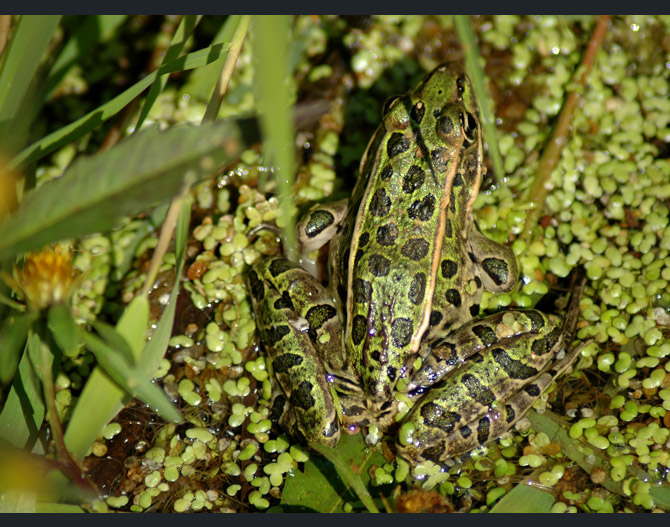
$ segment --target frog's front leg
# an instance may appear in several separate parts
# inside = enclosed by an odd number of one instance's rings
[[[319,249],[334,238],[345,217],[348,204],[348,198],[334,202],[315,205],[303,215],[296,227],[301,257],[301,267],[317,277],[316,261],[309,257],[309,253]]]
[[[274,374],[294,414],[297,431],[307,442],[316,442],[332,446],[337,443],[340,433],[337,411],[328,380],[327,366],[336,367],[342,360],[341,338],[342,326],[333,303],[332,297],[320,283],[310,274],[285,258],[275,257],[256,264],[249,272],[248,283],[257,325]]]
[[[493,241],[482,234],[478,229],[476,222],[472,221],[468,230],[468,239],[475,262],[481,270],[480,274],[485,289],[494,293],[511,291],[516,284],[518,277],[518,267],[515,255],[510,248]]]
[[[397,452],[415,465],[428,460],[439,463],[497,438],[514,424],[558,375],[570,365],[576,355],[572,354],[567,362],[559,353],[575,326],[571,322],[561,327],[559,318],[533,310],[513,310],[470,322],[433,347],[433,353],[438,357],[439,373],[431,377],[432,386],[407,416],[398,435]],[[430,377],[422,368],[416,375]]]

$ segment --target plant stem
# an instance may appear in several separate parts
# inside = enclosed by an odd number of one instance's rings
[[[537,173],[528,195],[528,200],[532,205],[527,217],[522,237],[527,237],[532,229],[538,222],[540,214],[543,210],[546,197],[550,189],[548,184],[551,174],[557,165],[563,150],[568,141],[568,136],[575,111],[580,99],[588,77],[595,63],[595,59],[605,37],[611,15],[600,15],[589,41],[580,66],[577,70],[579,77],[576,81],[580,89],[571,91],[566,99],[551,137],[542,155]]]

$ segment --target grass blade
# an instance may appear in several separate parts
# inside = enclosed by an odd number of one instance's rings
[[[0,384],[8,384],[14,376],[22,354],[30,327],[36,319],[36,315],[32,314],[22,314],[4,318],[0,332]]]
[[[254,57],[256,61],[255,74],[261,128],[263,137],[263,150],[267,162],[274,164],[276,171],[275,176],[278,188],[278,197],[280,201],[277,224],[282,229],[284,238],[284,251],[289,259],[296,260],[295,224],[294,219],[292,192],[295,176],[294,157],[294,133],[289,91],[292,76],[289,70],[288,45],[290,38],[290,27],[291,17],[287,16],[255,15],[252,19],[252,30]]]
[[[42,390],[41,383],[31,363],[28,353],[24,353],[19,363],[18,374],[14,378],[13,383],[0,414],[0,439],[4,439],[19,448],[32,448],[45,416],[45,407],[42,397]]]
[[[164,65],[178,58],[181,54],[188,40],[191,36],[200,18],[199,16],[191,15],[185,15],[181,20],[160,65]],[[139,115],[135,128],[135,134],[139,131],[159,95],[164,88],[168,80],[168,76],[160,76],[155,79],[147,95]]]
[[[128,15],[88,15],[82,17],[81,23],[74,32],[61,51],[52,66],[43,87],[41,100],[47,100],[73,66],[80,61],[82,55],[88,52],[101,42],[106,41],[123,22]]]
[[[61,16],[50,15],[46,16],[24,16],[19,19],[10,42],[3,55],[3,60],[0,72],[0,122],[12,120],[24,97],[42,59],[56,29],[61,20]],[[8,134],[13,131],[11,129],[7,129]]]
[[[500,179],[505,175],[503,161],[498,148],[497,130],[495,126],[495,117],[491,104],[491,99],[487,87],[486,77],[481,64],[483,60],[479,52],[477,40],[469,15],[454,15],[454,21],[455,27],[464,52],[464,59],[466,70],[472,82],[474,94],[479,103],[484,137],[493,166],[494,173]]]
[[[183,418],[161,389],[151,381],[147,375],[138,367],[133,367],[123,360],[122,356],[100,339],[93,335],[82,331],[82,337],[88,349],[93,352],[99,364],[109,376],[127,392],[133,396],[152,406],[162,417],[173,422],[182,422]]]
[[[115,115],[153,83],[157,77],[175,72],[188,70],[203,66],[215,61],[225,52],[222,44],[217,44],[192,53],[166,64],[120,94],[104,104],[75,121],[37,141],[23,150],[9,162],[8,168],[13,169],[20,165],[31,163],[47,155],[68,143],[78,139]]]

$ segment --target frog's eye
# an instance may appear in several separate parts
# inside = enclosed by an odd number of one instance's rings
[[[383,106],[382,111],[382,116],[386,116],[389,112],[392,107],[400,98],[400,96],[395,96],[386,100],[386,101]]]
[[[466,143],[471,144],[477,139],[478,129],[477,121],[475,119],[473,115],[468,112],[463,112],[460,117],[461,125],[464,132]]]

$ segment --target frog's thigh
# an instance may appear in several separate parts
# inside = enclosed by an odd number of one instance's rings
[[[518,267],[515,255],[511,249],[492,240],[483,235],[473,220],[468,232],[468,238],[472,251],[481,270],[481,277],[485,288],[492,292],[506,292],[512,290],[518,280]]]
[[[567,359],[556,360],[556,352],[562,341],[558,318],[534,310],[513,312],[528,315],[535,321],[527,331],[512,331],[510,337],[504,337],[506,324],[498,328],[496,340],[472,356],[458,368],[443,377],[442,382],[432,387],[407,416],[399,436],[398,453],[416,465],[427,459],[438,463],[495,439],[507,430],[521,417],[561,371],[569,366]],[[478,321],[491,326],[500,318],[498,314]]]
[[[339,427],[337,414],[321,354],[338,353],[331,349],[339,343],[342,329],[334,307],[325,289],[316,279],[293,263],[283,258],[273,258],[255,265],[249,274],[248,280],[258,327],[275,376],[295,414],[298,429],[307,441],[331,445],[336,444],[339,438]]]
[[[413,375],[408,384],[408,391],[427,387],[437,382],[454,369],[461,367],[470,357],[489,347],[497,346],[503,348],[512,345],[513,339],[523,334],[535,334],[551,331],[556,325],[556,319],[552,315],[548,315],[536,310],[511,309],[507,311],[497,313],[488,317],[474,319],[460,327],[446,336],[430,344],[421,368]]]

